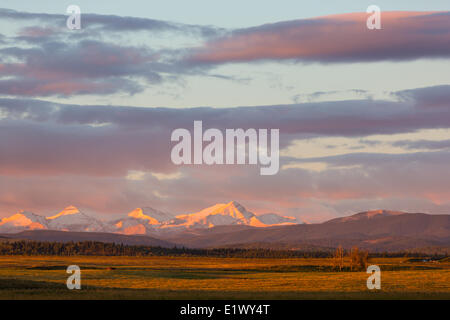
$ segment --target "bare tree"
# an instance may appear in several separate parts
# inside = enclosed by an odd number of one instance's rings
[[[354,270],[352,269],[359,270],[364,270],[367,268],[368,258],[368,251],[363,250],[359,250],[356,246],[351,249],[350,258],[350,267],[352,272]]]
[[[344,266],[344,251],[341,245],[339,245],[338,249],[337,247],[334,256],[334,267],[339,269],[341,272]]]
[[[368,251],[366,250],[362,251],[360,251],[359,259],[359,263],[360,267],[362,270],[366,270],[367,269],[368,261]]]

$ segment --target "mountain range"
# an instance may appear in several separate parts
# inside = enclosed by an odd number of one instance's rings
[[[271,213],[262,215],[255,215],[237,202],[233,201],[226,204],[217,204],[195,213],[178,215],[174,215],[147,207],[135,209],[121,218],[110,221],[103,221],[87,215],[71,205],[52,217],[43,217],[27,211],[22,211],[0,221],[0,232],[4,238],[37,240],[42,241],[83,241],[87,240],[130,244],[153,245],[166,247],[181,246],[196,248],[229,247],[244,248],[254,248],[330,250],[340,245],[347,249],[356,246],[373,251],[384,251],[388,252],[421,248],[443,248],[448,251],[450,247],[450,215],[436,215],[383,210],[372,210],[315,224],[304,224],[294,218]]]
[[[267,248],[301,249],[307,247],[311,249],[316,248],[320,250],[334,248],[340,245],[347,249],[356,246],[372,251],[389,252],[429,247],[444,247],[450,250],[450,215],[434,215],[419,213],[410,213],[382,210],[374,210],[360,213],[347,217],[339,218],[316,224],[301,224],[285,226],[276,226],[264,228],[254,228],[246,226],[237,226],[217,227],[206,230],[192,230],[170,235],[164,239],[174,243],[182,243],[185,247],[202,248],[208,247]]]
[[[286,225],[299,223],[297,219],[272,213],[257,216],[233,200],[226,204],[218,204],[204,209],[199,212],[189,214],[175,215],[148,207],[137,208],[120,218],[112,221],[102,221],[84,213],[74,206],[70,206],[55,215],[48,217],[41,216],[27,211],[21,211],[0,221],[0,233],[15,233],[27,230],[50,230],[80,232],[105,232],[132,235],[149,235],[178,232],[193,229],[210,228],[218,226],[241,225],[256,227],[264,227]]]

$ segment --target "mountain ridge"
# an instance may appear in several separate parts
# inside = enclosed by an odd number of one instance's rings
[[[351,247],[355,245],[371,248],[373,250],[415,248],[419,242],[420,246],[433,245],[439,245],[450,246],[450,215],[432,215],[417,213],[405,213],[400,215],[382,216],[377,219],[358,219],[341,222],[332,222],[328,221],[317,224],[304,224],[285,226],[277,226],[265,228],[248,228],[241,230],[229,230],[216,235],[213,229],[203,233],[192,235],[184,233],[164,238],[175,243],[181,243],[188,247],[217,247],[268,242],[273,244],[278,243],[288,243],[292,245],[307,244],[329,247],[340,245]]]
[[[198,212],[176,215],[148,207],[138,207],[122,217],[111,221],[102,221],[86,214],[73,205],[67,207],[55,215],[44,217],[30,212],[26,215],[20,213],[0,220],[0,232],[11,233],[36,229],[68,231],[105,232],[118,233],[132,235],[132,234],[151,235],[163,233],[175,233],[189,229],[210,228],[218,226],[239,225],[244,225],[256,227],[266,227],[278,225],[287,225],[300,223],[296,218],[283,216],[273,213],[260,215],[256,215],[237,202],[233,201],[227,203],[221,203],[205,208]]]
[[[171,216],[164,215],[165,221],[156,228],[146,216],[151,209],[133,210],[121,220],[122,228],[133,227],[128,235],[122,230],[117,231],[117,226],[103,225],[103,231],[92,232],[56,231],[42,229],[41,225],[66,217],[85,217],[79,213],[62,215],[54,219],[47,219],[25,211],[3,219],[0,223],[0,233],[7,237],[44,241],[72,241],[85,240],[111,242],[139,243],[141,242],[157,244],[159,240],[174,246],[196,248],[239,247],[266,247],[300,248],[332,248],[341,245],[347,249],[356,246],[372,251],[387,252],[414,249],[422,247],[450,247],[450,215],[435,215],[384,210],[373,210],[357,213],[353,215],[329,220],[322,223],[306,224],[271,225],[264,227],[253,226],[248,223],[254,214],[232,203],[215,205],[204,209],[197,215],[190,216],[195,220],[186,219],[184,215],[176,216],[172,219],[181,219],[179,224],[194,222],[191,228],[174,228],[178,232],[160,232],[157,228],[171,228]],[[209,218],[223,215],[228,212],[229,217],[234,219],[231,224],[219,224],[209,227]],[[15,228],[20,231],[13,234],[11,227]],[[26,230],[25,226],[34,226],[32,230]],[[108,228],[114,228],[116,232],[111,232]],[[238,223],[246,220],[248,224]],[[200,227],[195,227],[200,220]]]

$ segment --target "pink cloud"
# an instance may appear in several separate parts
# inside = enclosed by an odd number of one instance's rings
[[[217,39],[207,43],[204,47],[200,48],[190,57],[191,61],[198,63],[212,63],[245,62],[268,59],[279,60],[290,59],[308,61],[331,62],[343,62],[416,59],[426,57],[450,57],[450,12],[381,12],[382,30],[368,30],[365,23],[370,14],[364,13],[351,13],[269,24],[247,29],[238,30],[226,37]]]
[[[39,38],[49,36],[54,34],[56,32],[52,28],[48,28],[36,26],[31,26],[33,27],[26,27],[21,29],[18,34],[22,37]]]

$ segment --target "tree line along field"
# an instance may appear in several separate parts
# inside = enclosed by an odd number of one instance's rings
[[[0,257],[0,299],[7,299],[323,299],[450,299],[450,262],[448,258],[437,261],[424,261],[407,257],[395,258],[369,258],[369,264],[378,264],[381,269],[381,290],[368,290],[366,284],[368,274],[363,271],[349,271],[349,257],[344,257],[344,271],[335,271],[335,258],[232,258],[189,256],[152,256],[144,257],[122,256],[41,256],[5,255]],[[78,265],[81,269],[81,290],[68,290],[66,286],[67,275],[66,268],[70,265]]]

